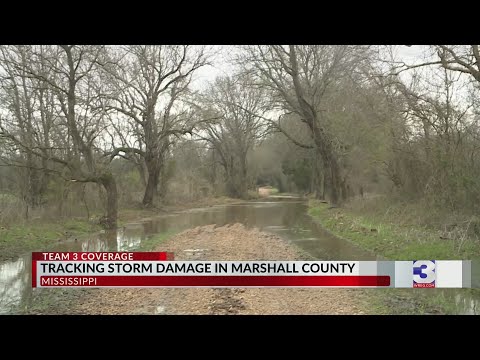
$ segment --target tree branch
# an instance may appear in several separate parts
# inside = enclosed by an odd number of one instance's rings
[[[143,157],[147,156],[146,155],[145,152],[139,149],[131,147],[117,147],[119,148],[115,148],[112,152],[105,153],[104,156],[110,156],[110,160],[111,160],[121,152],[128,153],[135,153]]]

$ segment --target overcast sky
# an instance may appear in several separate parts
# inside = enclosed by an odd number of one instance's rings
[[[227,75],[231,74],[233,67],[226,59],[232,51],[233,46],[229,45],[213,45],[212,48],[217,53],[214,58],[214,66],[207,66],[200,69],[195,76],[194,88],[199,89],[203,88],[207,82],[214,80],[216,76],[223,75]],[[396,46],[396,53],[401,60],[407,63],[412,64],[421,62],[423,59],[423,54],[426,47],[425,45],[414,45],[410,47],[404,46]]]

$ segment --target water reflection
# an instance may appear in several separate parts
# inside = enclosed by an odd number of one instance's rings
[[[26,257],[22,257],[15,261],[10,261],[0,264],[0,314],[6,312],[1,309],[7,309],[13,306],[22,306],[22,300],[28,298],[28,293],[31,289],[30,277],[31,269],[31,261]]]
[[[458,293],[454,294],[455,298],[455,303],[458,313],[462,314],[471,315],[476,315],[480,314],[480,302],[478,299],[474,298],[472,294],[466,293]]]
[[[193,227],[211,224],[222,225],[239,222],[248,227],[256,227],[262,230],[277,234],[295,244],[316,258],[324,260],[377,260],[374,255],[357,247],[353,243],[334,237],[306,214],[307,209],[305,202],[290,200],[288,201],[261,201],[210,207],[178,213],[130,224],[115,231],[107,231],[76,240],[59,243],[47,250],[54,251],[133,251],[139,247],[142,242],[153,235],[170,231],[179,231]],[[0,313],[14,313],[31,303],[32,294],[31,281],[31,255],[26,255],[14,261],[5,262],[0,264]],[[455,290],[447,293],[454,297],[457,305],[457,312],[463,314],[478,314],[480,301],[465,291]]]

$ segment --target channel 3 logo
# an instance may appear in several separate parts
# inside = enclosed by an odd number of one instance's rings
[[[436,272],[435,273],[436,267],[435,260],[418,260],[413,262],[413,288],[435,288]]]

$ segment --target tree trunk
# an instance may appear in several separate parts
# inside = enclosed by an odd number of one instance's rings
[[[316,158],[315,160],[314,167],[315,172],[311,175],[313,176],[314,174],[315,178],[315,199],[320,200],[324,200],[325,198],[324,173],[321,169],[320,163],[320,159]]]
[[[32,209],[40,205],[41,201],[42,190],[41,186],[42,186],[41,182],[40,174],[39,170],[35,169],[36,163],[35,165],[34,159],[31,153],[26,153],[26,165],[27,167],[26,172],[27,172],[25,180],[26,181],[25,188],[25,194],[26,200],[28,204]]]
[[[136,166],[138,170],[141,180],[144,186],[146,187],[147,183],[147,175],[148,171],[146,168],[145,162],[143,158],[141,158],[137,163],[136,161]]]
[[[321,180],[322,200],[325,200],[326,196],[326,175],[324,170],[321,177]]]
[[[247,199],[247,195],[248,191],[247,192],[248,187],[247,180],[247,167],[246,160],[243,160],[241,165],[240,174],[238,180],[239,194],[241,199]]]
[[[233,175],[228,172],[226,175],[226,187],[227,195],[230,197],[234,198],[238,198],[239,196],[235,184],[235,180]]]
[[[240,169],[240,170],[232,168],[226,172],[227,192],[228,196],[235,198],[243,199],[247,199],[247,186],[246,173],[246,169]]]
[[[43,198],[47,192],[49,179],[49,175],[46,169],[48,169],[48,163],[46,159],[42,158],[42,169],[40,173],[39,178],[38,191],[40,195],[40,202],[43,202],[44,200]]]
[[[341,183],[340,170],[336,159],[332,156],[330,160],[331,179],[330,184],[330,200],[332,205],[335,206],[340,204],[341,202],[340,195]]]
[[[340,169],[336,158],[333,152],[327,141],[321,141],[324,139],[317,139],[316,143],[317,147],[317,151],[319,155],[323,161],[323,165],[325,176],[325,182],[324,186],[328,188],[329,194],[329,199],[332,206],[336,206],[341,203],[341,199],[340,195],[341,191],[341,180]]]
[[[341,194],[342,200],[344,203],[347,199],[349,195],[348,192],[348,187],[347,180],[345,177],[341,182]]]
[[[65,216],[64,205],[67,201],[70,190],[68,187],[67,188],[64,182],[63,182],[61,186],[61,198],[59,202],[58,200],[58,216],[59,218],[63,218]]]
[[[213,189],[216,189],[216,175],[217,171],[216,164],[215,149],[213,149],[212,152],[212,162],[211,173],[209,178],[211,185]]]
[[[159,174],[159,178],[157,186],[157,196],[161,202],[164,200],[167,192],[167,176],[168,176],[167,172],[165,168],[165,162],[161,161],[163,162],[160,165]]]
[[[148,171],[148,178],[143,200],[142,202],[145,207],[152,207],[158,184],[159,180],[160,169],[159,165],[156,161],[152,159],[153,160],[146,160],[146,164]]]
[[[111,173],[102,176],[100,179],[101,184],[103,185],[106,191],[107,195],[107,202],[106,206],[107,214],[104,226],[107,229],[114,229],[117,227],[118,205],[118,201],[116,181]]]
[[[315,194],[316,198],[317,196],[316,192],[318,191],[318,186],[317,181],[318,183],[317,172],[317,159],[316,161],[315,157],[311,163],[311,169],[310,180],[309,193],[311,194]]]

